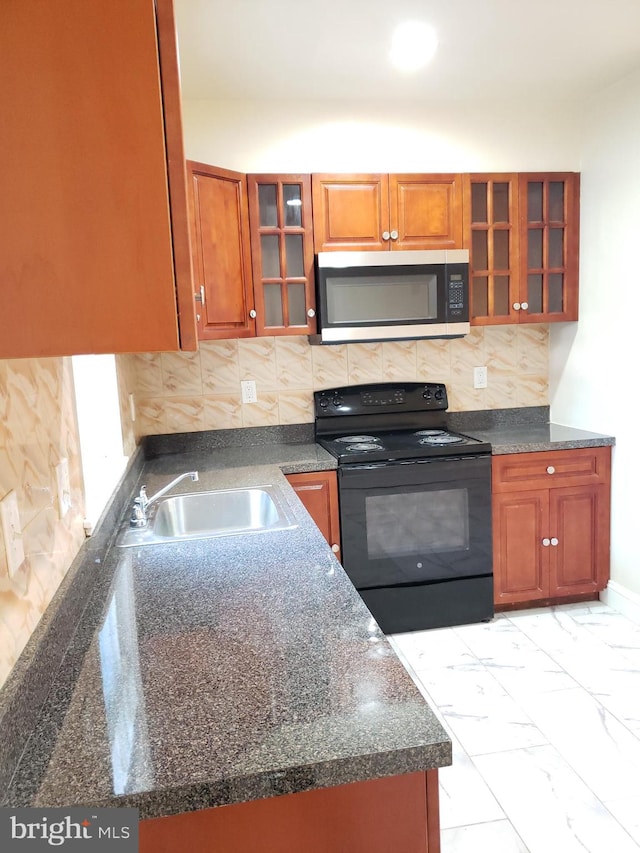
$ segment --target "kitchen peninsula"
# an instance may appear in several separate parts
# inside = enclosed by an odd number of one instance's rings
[[[450,739],[396,657],[283,474],[333,468],[332,459],[313,443],[304,443],[201,450],[144,460],[139,449],[102,528],[85,548],[55,604],[62,610],[78,599],[77,630],[69,638],[61,667],[52,666],[51,687],[31,731],[22,733],[26,745],[2,803],[8,806],[132,806],[141,809],[141,850],[176,850],[175,837],[202,850],[269,850],[269,837],[279,850],[329,850],[335,838],[350,840],[350,850],[383,850],[390,837],[404,850],[438,851],[437,768],[451,763]],[[129,548],[116,547],[113,532],[127,516],[132,496],[146,481],[150,494],[186,469],[199,471],[201,480],[177,491],[272,485],[288,506],[294,527],[269,533]],[[56,642],[57,621],[51,615],[48,634],[37,630],[25,656],[35,672]],[[18,666],[2,697],[15,705],[32,674]],[[77,583],[85,588],[86,601],[73,588]]]

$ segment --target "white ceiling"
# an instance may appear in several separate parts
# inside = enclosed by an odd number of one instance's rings
[[[578,100],[640,67],[640,0],[379,0],[174,0],[179,38],[183,98],[308,100],[364,99],[417,101],[442,100]],[[411,77],[391,70],[387,58],[392,29],[397,22],[414,18],[430,21],[439,32],[439,50],[430,66]]]

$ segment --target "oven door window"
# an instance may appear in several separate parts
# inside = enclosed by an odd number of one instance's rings
[[[468,489],[440,489],[426,494],[422,491],[369,496],[365,498],[367,557],[373,560],[426,554],[433,555],[459,551],[469,551],[469,498]]]
[[[425,583],[457,578],[490,575],[492,571],[490,457],[407,464],[387,464],[340,471],[340,503],[343,566],[356,588],[362,589],[385,586]]]

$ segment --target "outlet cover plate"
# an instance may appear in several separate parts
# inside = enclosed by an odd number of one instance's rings
[[[6,554],[9,578],[13,576],[23,563],[25,558],[23,539],[16,492],[12,490],[0,502],[0,518],[3,534],[4,545]]]
[[[488,371],[486,366],[480,366],[474,368],[473,379],[474,377],[474,382],[473,387],[476,389],[480,389],[487,388],[488,380]]]
[[[243,380],[241,383],[241,390],[242,402],[243,404],[250,403],[257,403],[257,395],[256,382],[253,380]]]

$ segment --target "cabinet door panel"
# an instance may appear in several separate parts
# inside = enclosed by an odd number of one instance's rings
[[[462,200],[461,175],[403,175],[391,174],[389,178],[390,231],[398,231],[398,239],[391,239],[391,250],[443,248],[462,248]]]
[[[478,325],[512,324],[518,322],[518,310],[513,306],[519,303],[519,228],[518,205],[518,175],[513,173],[464,175],[463,221],[464,245],[470,252],[471,324]]]
[[[258,335],[308,335],[316,332],[314,261],[313,248],[311,182],[309,175],[247,175],[255,306],[257,314],[256,331]]]
[[[176,153],[165,146],[165,117],[171,126],[172,143],[181,118],[173,112],[165,116],[164,87],[169,95],[171,46],[166,46],[161,86],[158,37],[172,37],[164,21],[157,21],[154,2],[67,0],[63,3],[18,0],[0,4],[0,49],[3,65],[0,88],[3,117],[0,127],[0,184],[3,199],[0,205],[0,358],[34,357],[84,353],[171,350],[180,347],[172,232],[187,231],[187,220],[170,211],[167,157]],[[188,312],[193,323],[193,305],[188,294],[180,312],[187,325],[186,346],[194,346],[192,324],[189,342]],[[179,169],[173,172],[173,192],[184,179]]]
[[[550,595],[575,594],[599,591],[605,587],[609,574],[609,488],[603,484],[589,487],[554,489],[550,491],[550,534],[553,538],[551,549],[550,574]]]
[[[389,241],[382,238],[383,232],[388,230],[389,216],[388,177],[384,175],[337,175],[317,174],[312,176],[313,211],[315,252],[356,249],[385,250],[389,249]]]
[[[255,322],[248,314],[253,308],[248,213],[244,175],[194,162],[188,162],[191,181],[190,201],[191,205],[193,262],[196,288],[204,287],[205,301],[199,308],[200,319],[198,325],[200,340],[251,336],[255,334]]]
[[[286,476],[298,496],[338,558],[340,560],[340,544],[339,511],[336,473],[332,471],[295,474]]]
[[[519,322],[538,323],[578,320],[579,189],[579,173],[530,173],[519,175],[521,254],[520,287],[519,302],[526,307],[519,312]]]
[[[495,604],[515,602],[547,597],[549,593],[549,576],[548,571],[549,549],[542,544],[548,516],[548,493],[543,490],[514,494],[494,496],[493,520]]]

